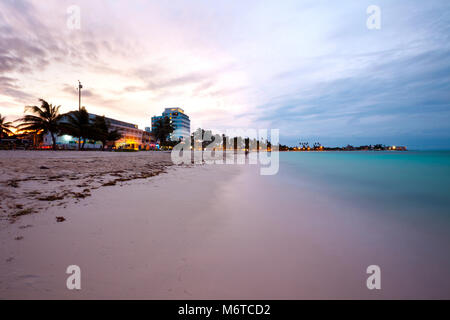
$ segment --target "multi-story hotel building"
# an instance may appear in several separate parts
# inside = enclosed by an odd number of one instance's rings
[[[161,116],[155,116],[151,118],[152,126],[152,131],[153,133],[156,127],[156,123],[159,119],[163,119],[164,117],[168,117],[174,127],[174,130],[170,137],[171,140],[178,140],[186,138],[190,136],[190,121],[189,116],[185,114],[184,110],[180,108],[166,108]]]
[[[156,147],[156,142],[153,133],[138,129],[138,125],[114,119],[105,117],[105,119],[110,126],[110,130],[116,130],[121,133],[122,137],[121,139],[115,142],[115,148],[124,149],[147,150]],[[78,147],[78,138],[67,135],[62,135],[56,137],[56,142],[59,147],[70,149],[74,149]],[[96,149],[101,148],[101,142],[89,140],[85,142],[85,148],[90,149]],[[43,146],[52,146],[52,140],[50,134],[46,134],[43,139]],[[89,114],[90,120],[93,122],[96,116],[95,114]],[[65,121],[64,116],[61,121]]]

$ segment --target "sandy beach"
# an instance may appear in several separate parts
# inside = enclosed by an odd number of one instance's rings
[[[0,151],[0,220],[12,222],[21,216],[40,212],[54,206],[64,206],[68,203],[91,196],[91,191],[102,187],[114,185],[136,179],[144,179],[164,172],[167,167],[172,165],[170,154],[163,152],[131,153],[89,152],[80,153],[72,151],[66,152],[37,151],[33,152],[21,151]]]
[[[66,197],[62,205],[52,205],[53,201],[30,200],[32,204],[46,202],[38,211],[10,219],[4,211],[0,233],[1,254],[0,265],[0,298],[7,299],[299,299],[448,298],[448,280],[439,276],[446,273],[448,265],[432,259],[428,249],[422,244],[432,237],[411,225],[378,219],[364,211],[303,187],[285,186],[273,176],[261,176],[257,166],[241,165],[203,165],[184,167],[152,164],[151,172],[160,171],[157,175],[103,185],[115,176],[104,175],[95,177],[96,188],[90,188],[90,197],[80,198]],[[127,171],[124,161],[134,161],[132,176],[141,171],[142,163],[158,162],[168,156],[161,153],[144,153],[135,155],[80,153],[72,157],[70,153],[31,153],[38,159],[36,166],[46,165],[56,171],[60,161],[73,162],[75,168],[91,168],[90,161],[125,166],[121,170]],[[5,186],[5,181],[22,180],[38,167],[27,172],[2,174],[3,192],[13,190],[15,204],[21,191],[29,191],[28,181],[20,181],[17,187]],[[381,290],[368,290],[366,286],[366,267],[375,263],[381,265],[384,271]],[[66,285],[66,267],[77,264],[81,269],[81,290],[67,290]],[[45,189],[72,191],[72,179],[62,181],[34,180],[47,182]],[[90,179],[88,172],[80,170],[77,175]],[[56,217],[64,217],[65,221],[57,222]],[[9,161],[2,153],[2,162]]]

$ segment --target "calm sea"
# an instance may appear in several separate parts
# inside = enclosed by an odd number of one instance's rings
[[[410,151],[406,152],[288,152],[280,153],[280,177],[288,183],[307,188],[314,192],[319,192],[346,202],[350,201],[356,205],[368,207],[381,214],[386,213],[395,213],[400,218],[412,215],[441,220],[450,223],[450,151]]]
[[[383,269],[384,297],[433,298],[449,298],[450,286],[450,151],[409,151],[405,152],[288,152],[280,153],[280,169],[279,174],[265,180],[273,182],[279,192],[286,195],[275,212],[280,221],[287,221],[285,230],[291,226],[298,229],[298,235],[306,234],[325,253],[318,261],[325,261],[328,256],[338,255],[337,261],[348,263],[348,270],[358,270],[370,264],[377,264]],[[293,212],[288,218],[287,212]]]

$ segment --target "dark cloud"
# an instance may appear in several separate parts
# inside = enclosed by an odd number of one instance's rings
[[[198,85],[200,89],[202,85],[204,88],[212,86],[213,81],[211,80],[215,78],[215,75],[211,73],[191,73],[173,77],[168,77],[163,74],[145,73],[141,71],[138,71],[137,74],[145,84],[140,86],[128,86],[123,89],[127,92],[152,91],[156,91],[164,89],[173,88],[179,87],[185,85]]]
[[[126,50],[116,50],[120,44],[113,45],[109,39],[98,40],[101,35],[93,34],[91,30],[82,30],[75,33],[65,33],[64,30],[51,28],[43,22],[46,21],[30,1],[20,0],[6,0],[0,2],[0,75],[12,77],[19,75],[29,76],[35,73],[42,73],[50,65],[56,63],[61,64],[63,68],[68,65],[78,66],[84,69],[90,69],[107,74],[114,73],[118,74],[126,72],[111,67],[99,57],[103,51],[119,54]],[[10,82],[8,86],[2,89],[3,94],[16,98],[22,98],[26,96],[24,92],[12,86]],[[55,15],[55,19],[60,19],[64,24],[67,4],[62,3],[60,13]],[[85,96],[90,95],[87,90]]]
[[[124,88],[124,92],[132,92],[147,91],[158,92],[162,94],[167,91],[172,91],[177,88],[189,85],[194,86],[192,94],[197,95],[201,95],[213,88],[217,82],[218,78],[222,73],[232,71],[237,67],[233,65],[228,65],[214,69],[195,72],[191,72],[182,74],[174,74],[168,70],[170,69],[164,67],[164,63],[149,67],[136,69],[127,75],[138,78],[143,85],[128,86]],[[216,95],[220,93],[219,91],[215,91]]]
[[[2,13],[0,16],[0,28],[3,32],[0,32],[0,74],[15,71],[21,73],[31,72],[36,67],[44,68],[48,64],[48,54],[40,42],[45,40],[38,37],[45,32],[45,28],[34,15],[33,11],[33,7],[28,1],[16,0],[18,1],[7,0],[0,2],[0,9]],[[30,29],[36,37],[30,36],[29,31]]]
[[[33,71],[37,67],[43,68],[49,64],[48,56],[46,52],[40,48],[18,38],[0,36],[0,74],[3,73],[15,71],[21,73],[25,73]]]
[[[323,138],[339,132],[343,135],[353,133],[368,135],[377,133],[383,135],[396,134],[398,130],[405,131],[413,129],[418,131],[439,128],[449,131],[450,127],[448,120],[450,116],[450,50],[443,49],[419,53],[406,57],[387,60],[381,60],[351,77],[321,82],[309,89],[276,97],[267,103],[259,107],[260,112],[252,113],[257,121],[268,121],[275,127],[290,128],[290,134],[295,135],[307,132],[316,132],[319,127]],[[435,119],[431,121],[419,121],[420,117],[424,119]]]
[[[33,96],[20,89],[20,87],[16,84],[17,80],[17,79],[10,78],[8,77],[0,76],[0,94],[7,96],[15,97],[16,98],[22,100],[31,98]]]
[[[90,89],[82,88],[82,106],[84,106],[89,110],[91,106],[95,105],[108,110],[117,112],[122,113],[129,113],[129,108],[124,104],[122,99],[118,98],[114,99],[112,98],[108,98],[94,90]],[[74,101],[78,101],[78,91],[76,86],[65,84],[61,89],[61,91],[67,93],[69,98],[71,97],[74,98]]]

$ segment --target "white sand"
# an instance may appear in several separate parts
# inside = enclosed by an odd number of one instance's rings
[[[0,151],[0,229],[6,222],[12,222],[24,215],[38,213],[54,206],[61,206],[65,207],[67,203],[72,203],[90,196],[91,191],[107,185],[120,184],[125,181],[150,177],[165,171],[166,167],[172,165],[169,153],[163,152],[120,153],[106,152],[84,152],[70,151],[64,152],[42,151]]]
[[[201,274],[185,275],[184,271],[191,263],[190,251],[196,251],[226,218],[213,215],[207,208],[217,201],[216,194],[223,179],[228,180],[239,172],[239,168],[202,166],[197,168],[174,168],[167,173],[145,180],[126,182],[124,186],[105,187],[94,191],[92,197],[82,200],[79,204],[71,203],[66,208],[52,207],[43,213],[24,216],[3,230],[0,235],[2,251],[0,287],[0,298],[161,298],[190,297],[194,288],[189,288],[184,281],[190,282],[198,278],[201,283]],[[71,264],[80,265],[82,272],[82,291],[76,292],[67,290],[65,268]],[[67,220],[61,223],[56,223],[55,216],[64,216]],[[13,240],[17,237],[24,237],[20,240]]]
[[[435,275],[446,275],[448,270],[435,266],[433,270],[428,269],[416,232],[393,222],[385,224],[350,207],[336,208],[336,203],[320,195],[281,185],[274,177],[259,176],[257,167],[216,165],[187,168],[169,167],[168,172],[148,179],[124,182],[122,186],[103,187],[92,191],[91,197],[68,203],[66,208],[55,206],[37,214],[23,216],[13,224],[7,224],[0,232],[1,257],[0,262],[0,298],[125,299],[219,299],[386,298],[449,297],[441,288],[448,288],[448,280]],[[369,291],[366,287],[366,267],[373,263],[382,265],[382,291]],[[66,267],[73,264],[81,266],[82,275],[80,291],[66,289]],[[57,224],[55,216],[64,216],[67,220]],[[311,204],[307,207],[299,205],[305,198]]]

